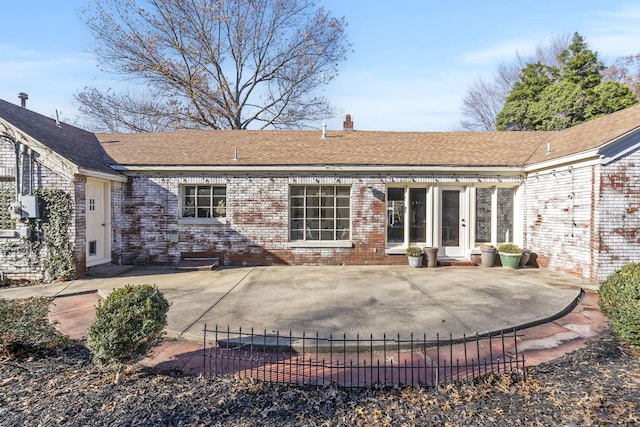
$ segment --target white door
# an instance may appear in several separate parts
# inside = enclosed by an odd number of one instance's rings
[[[86,263],[88,267],[110,261],[108,246],[109,243],[108,234],[109,219],[108,214],[108,190],[108,183],[103,181],[87,179],[86,188]]]
[[[441,188],[440,193],[440,254],[445,256],[458,258],[465,257],[466,235],[467,220],[465,216],[464,189],[460,188]]]

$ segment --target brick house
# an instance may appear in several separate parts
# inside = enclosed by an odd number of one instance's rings
[[[315,264],[405,264],[404,250],[410,245],[438,247],[439,260],[468,260],[480,244],[512,241],[531,250],[540,266],[571,273],[596,283],[627,262],[638,261],[640,249],[640,105],[565,130],[554,132],[382,132],[352,130],[349,119],[340,131],[184,131],[136,134],[93,134],[0,100],[0,133],[17,142],[17,152],[7,138],[0,140],[0,151],[7,192],[14,191],[19,201],[39,186],[60,187],[71,193],[74,204],[72,234],[78,275],[91,266],[109,262],[124,264],[177,264],[184,253],[203,252],[214,254],[226,265]],[[24,218],[4,226],[1,236],[8,241],[23,236]],[[0,257],[0,266],[8,273],[15,273],[13,267]]]

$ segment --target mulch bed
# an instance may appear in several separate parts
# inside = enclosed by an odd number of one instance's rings
[[[555,425],[640,425],[640,353],[621,344],[612,335],[604,335],[586,346],[555,361],[528,368],[526,380],[515,379],[509,374],[478,379],[474,384],[452,385],[437,389],[408,388],[351,390],[329,387],[320,389],[294,386],[280,386],[237,379],[219,379],[209,376],[191,376],[176,372],[140,367],[133,368],[119,385],[113,384],[111,372],[95,367],[87,349],[80,344],[47,353],[34,353],[0,360],[0,426],[48,426],[219,425],[442,425],[446,426],[475,425],[507,426],[518,425],[546,426]]]

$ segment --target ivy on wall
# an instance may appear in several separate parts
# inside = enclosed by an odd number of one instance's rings
[[[58,189],[39,188],[32,193],[39,197],[40,220],[33,224],[31,229],[37,232],[32,234],[32,238],[40,239],[46,250],[47,257],[43,261],[43,265],[50,280],[68,280],[75,277],[73,250],[69,240],[69,232],[71,221],[72,200],[70,194]]]

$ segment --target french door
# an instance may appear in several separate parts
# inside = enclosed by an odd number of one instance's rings
[[[443,188],[438,192],[440,193],[439,204],[439,214],[440,253],[445,256],[454,257],[463,257],[467,254],[465,252],[467,234],[466,231],[467,222],[465,205],[465,193],[463,188]]]

